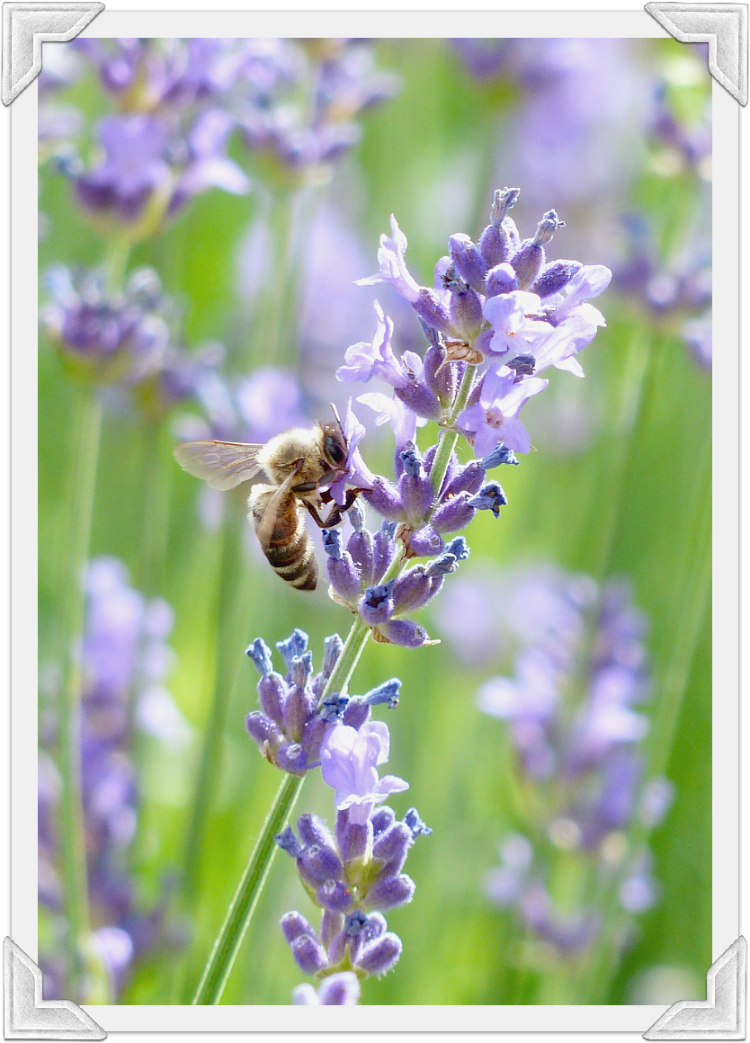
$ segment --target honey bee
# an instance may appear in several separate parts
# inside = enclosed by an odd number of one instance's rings
[[[322,518],[322,510],[333,500],[329,491],[319,488],[333,482],[344,473],[350,448],[334,406],[335,423],[317,423],[310,429],[297,428],[281,433],[263,445],[220,441],[190,441],[177,446],[173,452],[177,462],[189,473],[204,480],[214,489],[229,490],[263,472],[270,479],[269,484],[257,484],[252,488],[248,501],[248,515],[268,562],[280,578],[299,590],[314,590],[317,584],[318,568],[313,541],[305,525],[305,509],[320,528],[330,528],[340,523],[345,512],[352,506],[359,490],[347,489],[344,505],[333,504],[326,518]]]

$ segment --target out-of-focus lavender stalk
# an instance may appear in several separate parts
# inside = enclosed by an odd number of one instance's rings
[[[557,960],[562,973],[548,976],[538,1002],[572,1002],[586,986],[589,1003],[604,999],[595,969],[604,950],[611,965],[627,946],[636,916],[657,901],[657,886],[651,877],[647,837],[669,808],[673,788],[646,759],[643,748],[650,721],[638,708],[651,692],[643,642],[646,621],[632,606],[627,585],[611,581],[600,588],[586,576],[549,575],[546,597],[541,599],[538,577],[532,576],[536,634],[523,641],[515,661],[515,676],[490,679],[479,692],[479,708],[506,721],[516,754],[519,782],[528,798],[524,830],[507,836],[500,845],[501,865],[486,876],[487,894],[501,906],[510,907],[538,946]]]

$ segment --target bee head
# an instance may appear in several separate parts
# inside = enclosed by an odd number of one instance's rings
[[[329,423],[321,425],[323,436],[323,451],[327,462],[336,470],[342,470],[346,462],[348,454],[348,442],[339,423]]]

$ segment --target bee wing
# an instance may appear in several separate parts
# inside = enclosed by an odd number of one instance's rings
[[[204,480],[213,488],[225,491],[234,488],[240,484],[255,477],[262,469],[257,459],[259,453],[263,448],[263,444],[253,444],[216,441],[190,441],[177,446],[174,450],[175,460],[189,473]]]

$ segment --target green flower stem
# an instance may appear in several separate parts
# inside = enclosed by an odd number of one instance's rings
[[[118,294],[122,292],[126,269],[131,248],[130,240],[123,238],[110,238],[107,243],[104,263],[106,287],[109,293]]]
[[[60,654],[62,670],[59,704],[59,767],[62,779],[61,824],[61,850],[66,914],[68,922],[71,963],[71,995],[80,999],[79,988],[82,980],[89,927],[86,856],[81,786],[80,706],[81,696],[81,671],[73,646],[83,631],[85,602],[82,581],[88,556],[102,416],[101,400],[92,389],[78,387],[74,412],[70,450],[67,532],[62,547],[59,600]]]
[[[219,1003],[238,952],[260,896],[277,849],[274,837],[281,832],[290,817],[305,778],[286,774],[282,781],[255,847],[228,910],[227,915],[215,942],[192,1002],[195,1006]],[[321,696],[321,700],[334,691],[345,691],[370,634],[370,627],[356,616],[339,658]]]
[[[213,697],[203,741],[201,759],[195,786],[191,818],[188,828],[184,859],[183,898],[189,907],[197,893],[207,822],[220,779],[223,756],[223,739],[231,696],[240,666],[243,660],[237,649],[240,640],[240,620],[249,599],[250,576],[243,549],[245,521],[239,511],[233,510],[234,504],[227,504],[230,512],[223,529],[218,588],[216,672],[214,679]]]
[[[472,389],[476,367],[472,365],[467,365],[452,408],[446,421],[446,425],[441,432],[438,446],[430,473],[432,485],[436,495],[439,493],[450,459],[458,440],[459,435],[454,426],[456,418],[465,407]]]

